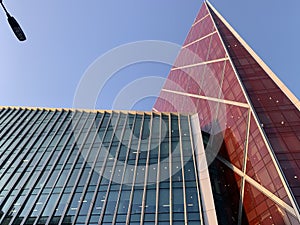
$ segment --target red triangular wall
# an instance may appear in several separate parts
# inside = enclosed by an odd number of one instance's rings
[[[154,110],[161,111],[169,111],[185,113],[198,113],[202,130],[213,135],[222,133],[227,152],[220,152],[220,156],[224,158],[242,171],[244,169],[250,177],[291,206],[286,190],[272,160],[262,134],[258,128],[254,117],[257,113],[259,121],[264,124],[264,128],[271,144],[279,146],[275,151],[277,157],[299,203],[300,189],[300,183],[295,181],[296,171],[300,178],[299,162],[300,154],[299,133],[300,113],[255,61],[208,6],[204,2],[167,79],[162,91],[154,106]],[[263,162],[255,160],[254,155],[259,155],[262,151],[266,151],[265,160],[263,165],[267,172],[262,172],[260,167]],[[243,89],[245,90],[255,110],[255,114],[249,113],[250,107],[247,102]],[[247,167],[244,163],[245,151],[248,147]],[[272,104],[267,99],[270,94],[277,105]],[[255,88],[255,83],[262,78],[262,82]],[[284,124],[279,125],[280,119],[284,117]],[[240,83],[235,72],[236,69],[242,84]],[[226,46],[230,57],[228,57],[224,46]],[[255,71],[251,73],[250,66]],[[287,143],[286,138],[293,144]],[[231,65],[231,59],[235,68]],[[218,28],[217,33],[215,22]],[[248,138],[248,128],[250,133]],[[291,163],[292,167],[286,162]]]

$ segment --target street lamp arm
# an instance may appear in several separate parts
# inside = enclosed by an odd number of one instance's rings
[[[5,12],[8,18],[10,15],[3,3],[2,0],[0,0],[1,5]]]
[[[14,33],[17,38],[21,41],[25,41],[26,39],[26,37],[22,29],[14,17],[11,16],[5,7],[2,1],[3,0],[0,0],[0,3],[2,7],[6,14],[8,22]]]

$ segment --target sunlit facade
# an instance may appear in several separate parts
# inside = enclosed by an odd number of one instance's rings
[[[212,194],[208,177],[207,166],[202,166],[201,174],[198,173],[200,167],[196,164],[196,156],[205,165],[204,149],[197,115],[180,115],[176,113],[167,113],[112,111],[83,111],[64,109],[47,109],[2,107],[0,111],[0,210],[0,224],[74,224],[105,225],[114,224],[118,225],[125,224],[186,224],[197,225],[216,220]]]
[[[59,109],[16,107],[0,107],[0,225],[72,225],[121,225],[125,224],[134,225],[203,225],[256,225],[260,224],[291,225],[300,224],[300,102],[284,85],[242,39],[210,3],[204,2],[151,112]]]
[[[215,196],[217,215],[228,214],[227,221],[218,217],[220,224],[300,224],[299,208],[300,200],[300,102],[284,85],[241,38],[209,2],[204,2],[194,23],[173,66],[166,82],[154,106],[154,111],[167,112],[198,113],[201,130],[211,135],[206,151],[211,157],[210,163],[215,172],[211,173],[212,185],[213,189],[219,193],[219,198]],[[230,175],[220,178],[220,171],[220,168]]]

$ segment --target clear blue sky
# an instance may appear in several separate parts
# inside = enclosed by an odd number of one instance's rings
[[[0,12],[0,105],[55,107],[72,107],[74,94],[79,81],[91,63],[106,52],[120,45],[136,41],[147,40],[162,40],[182,44],[202,3],[202,0],[195,1],[160,0],[144,1],[146,0],[108,1],[91,0],[87,1],[46,1],[30,0],[26,1],[4,0],[5,4],[10,12],[21,24],[29,40],[23,43],[18,42],[8,27],[4,13]],[[285,1],[259,0],[246,1],[234,0],[210,0],[214,6],[237,31],[274,72],[299,99],[300,95],[299,55],[300,49],[299,35],[300,19],[300,1],[292,0]],[[123,77],[133,80],[139,77],[152,75],[166,77],[170,67],[159,63],[144,63],[144,65],[133,65],[120,71],[111,82],[108,88],[104,89],[97,103],[97,108],[110,108],[112,99],[124,85]]]

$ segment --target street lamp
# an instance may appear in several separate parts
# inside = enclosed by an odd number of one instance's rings
[[[26,39],[26,37],[23,31],[18,23],[15,18],[11,16],[5,7],[2,1],[3,0],[0,0],[1,5],[5,12],[7,17],[8,22],[12,29],[16,37],[21,41],[25,41]]]

